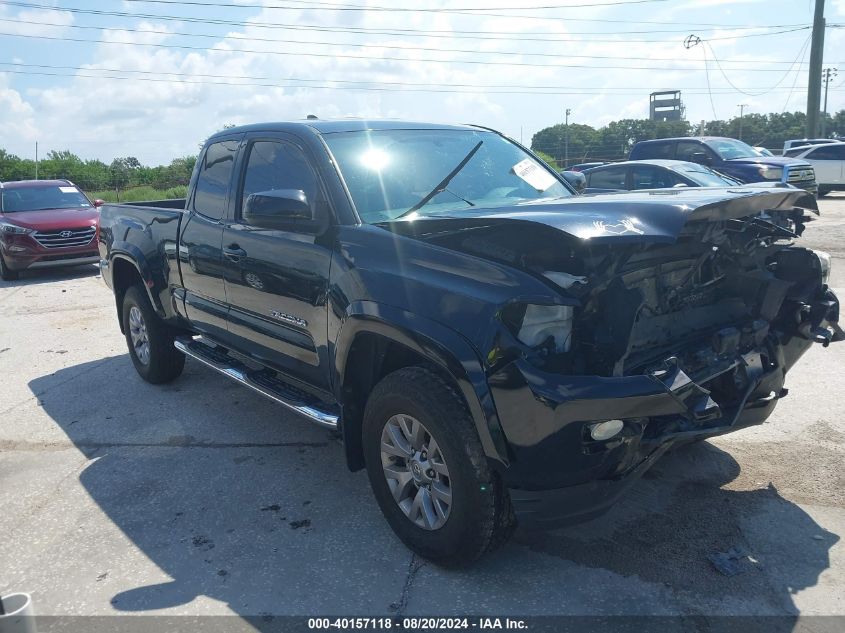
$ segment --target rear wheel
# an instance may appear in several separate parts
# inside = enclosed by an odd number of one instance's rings
[[[17,271],[10,270],[3,259],[2,255],[0,255],[0,278],[5,281],[13,281],[19,279],[19,272]]]
[[[432,372],[420,367],[407,367],[388,375],[375,387],[366,405],[363,426],[363,441],[366,465],[372,489],[384,515],[396,534],[414,552],[439,564],[454,566],[468,563],[506,541],[515,524],[508,494],[498,477],[489,469],[473,422],[461,398],[445,381]]]
[[[122,315],[124,330],[130,357],[139,375],[148,382],[155,384],[170,382],[182,373],[186,357],[174,347],[174,339],[175,331],[159,318],[153,309],[146,291],[139,286],[133,286],[126,291],[122,307]]]

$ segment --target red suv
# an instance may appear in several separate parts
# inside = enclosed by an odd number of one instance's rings
[[[0,274],[3,280],[15,280],[21,270],[95,263],[99,260],[95,237],[99,216],[98,206],[103,203],[99,200],[93,203],[72,183],[66,180],[39,180],[0,183]]]

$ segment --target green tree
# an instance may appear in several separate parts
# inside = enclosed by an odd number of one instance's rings
[[[559,167],[564,167],[567,145],[567,126],[562,123],[539,131],[532,138],[531,149],[536,152],[542,152],[550,156]],[[583,161],[584,157],[589,154],[590,150],[596,143],[596,130],[588,125],[570,123],[568,127],[568,150],[569,164]]]

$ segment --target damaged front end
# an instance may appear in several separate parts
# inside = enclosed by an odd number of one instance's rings
[[[710,203],[691,210],[674,239],[644,239],[637,217],[615,223],[619,228],[612,238],[630,231],[629,240],[569,235],[546,248],[542,239],[534,238],[530,257],[522,257],[521,266],[542,275],[559,287],[559,305],[539,307],[523,298],[502,308],[500,322],[487,350],[488,380],[511,454],[506,478],[517,513],[522,523],[548,525],[585,519],[605,509],[671,445],[725,433],[765,421],[786,392],[784,375],[813,343],[827,344],[845,339],[839,320],[839,301],[826,284],[830,266],[828,255],[794,245],[816,204],[805,196],[781,197],[776,208],[759,208],[768,201],[763,193],[746,198],[746,216],[734,197],[729,204]],[[469,238],[501,254],[494,231]]]

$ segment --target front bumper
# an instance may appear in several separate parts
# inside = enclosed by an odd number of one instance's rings
[[[95,263],[99,261],[99,256],[96,243],[93,239],[90,243],[81,246],[50,248],[46,248],[40,245],[30,235],[3,235],[0,239],[0,251],[7,266],[10,270],[19,271],[30,269],[63,267]]]
[[[488,378],[512,460],[502,475],[510,494],[518,521],[528,527],[551,527],[587,520],[605,511],[672,445],[731,432],[767,420],[779,398],[786,396],[785,373],[815,341],[825,344],[845,338],[838,326],[838,300],[828,289],[814,303],[807,322],[799,325],[792,336],[769,330],[734,351],[716,353],[708,342],[699,349],[687,350],[682,358],[707,357],[708,361],[687,374],[684,362],[673,355],[643,374],[615,377],[563,375],[545,371],[525,359],[515,360]],[[588,425],[604,420],[623,420],[623,431],[607,441],[593,440]],[[715,395],[726,381],[736,385],[736,393],[730,399]]]
[[[819,188],[816,181],[810,181],[808,182],[798,182],[788,183],[798,188],[803,189],[817,197]]]

